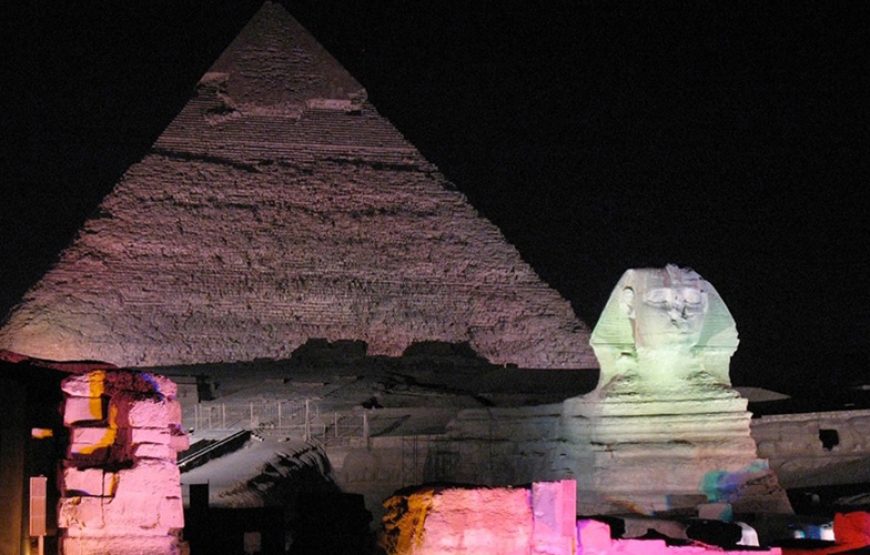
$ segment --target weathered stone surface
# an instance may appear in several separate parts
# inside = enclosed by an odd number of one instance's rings
[[[95,468],[87,469],[65,468],[63,471],[63,481],[64,487],[67,492],[73,492],[77,495],[88,496],[103,496],[104,479],[103,470]]]
[[[66,537],[61,540],[63,553],[73,553],[77,555],[104,555],[108,553],[130,555],[180,555],[182,552],[180,540],[176,536],[148,537],[125,536],[121,537],[104,537],[98,538]]]
[[[75,414],[80,404],[91,402],[94,398],[79,396],[99,390],[98,403],[105,397],[109,407],[106,426],[88,426],[89,420],[68,419],[71,443],[62,482],[58,524],[62,531],[62,545],[79,553],[113,553],[117,555],[176,553],[179,547],[178,531],[184,526],[179,471],[175,462],[177,456],[176,447],[187,446],[186,437],[179,427],[180,407],[174,396],[176,389],[166,378],[152,374],[120,370],[101,370],[66,379],[62,387],[67,394],[65,413]],[[83,464],[91,468],[77,468]]]
[[[521,488],[462,489],[453,488],[437,491],[426,490],[410,494],[404,501],[398,497],[385,501],[389,513],[383,518],[387,532],[384,543],[387,553],[396,554],[403,553],[417,555],[438,554],[451,555],[488,553],[494,555],[528,555],[532,541],[533,524],[529,490]]]
[[[531,555],[545,555],[572,554],[576,552],[576,483],[572,480],[564,480],[557,482],[534,482],[531,487],[531,503],[533,517]]]
[[[142,459],[159,459],[175,461],[177,457],[177,452],[168,445],[148,444],[142,444],[134,447],[134,457]]]
[[[493,363],[513,363],[526,368],[592,368],[597,364],[587,345],[588,329],[576,318],[568,302],[541,281],[494,225],[483,219],[454,187],[365,100],[365,92],[278,4],[267,3],[203,77],[196,94],[141,161],[131,167],[52,270],[31,290],[0,331],[0,348],[55,360],[104,360],[128,367],[287,358],[310,338],[365,340],[370,354],[400,355],[416,341],[466,342]]]
[[[181,423],[181,408],[179,403],[173,400],[157,399],[149,399],[129,403],[128,422],[129,426],[135,428],[163,428],[168,430],[171,427],[178,427]]]
[[[117,429],[110,427],[81,427],[71,429],[69,451],[70,455],[90,455],[102,450],[108,449],[114,445],[117,434]]]
[[[61,385],[62,391],[69,396],[88,398],[97,398],[104,392],[106,375],[105,371],[97,370],[87,373],[70,376],[64,380]]]
[[[82,530],[101,530],[104,526],[103,498],[99,497],[86,497],[74,496],[61,498],[58,510],[58,527],[66,530],[68,534],[81,533]]]
[[[166,428],[135,428],[131,430],[130,439],[131,443],[136,445],[146,443],[168,445],[171,440],[171,436],[170,431]]]
[[[625,272],[614,289],[590,339],[601,368],[598,397],[611,397],[623,393],[636,397],[652,393],[659,399],[676,395],[686,399],[716,397],[710,393],[721,393],[728,397],[739,397],[730,387],[729,364],[738,343],[736,326],[733,318],[713,286],[692,270],[669,265],[664,268],[631,269]]]
[[[98,397],[93,398],[85,397],[71,397],[64,403],[64,416],[63,421],[66,426],[76,423],[88,421],[102,420],[106,415],[104,414],[102,400]]]
[[[797,487],[864,482],[870,481],[870,410],[850,410],[818,413],[767,415],[752,420],[752,434],[758,445],[759,455],[768,459],[784,487]],[[824,429],[831,439],[827,445],[822,441],[821,435]]]

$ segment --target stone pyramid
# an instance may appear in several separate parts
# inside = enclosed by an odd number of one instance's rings
[[[50,360],[99,360],[129,367],[157,366],[289,358],[294,350],[311,338],[366,341],[369,354],[399,356],[414,342],[465,342],[492,363],[532,368],[586,368],[598,366],[588,346],[588,328],[577,319],[568,302],[541,281],[494,225],[478,215],[461,194],[367,101],[365,90],[278,4],[267,2],[201,79],[192,98],[138,164],[131,166],[53,267],[9,315],[0,333],[0,348]]]

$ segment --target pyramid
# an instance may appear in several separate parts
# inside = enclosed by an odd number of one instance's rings
[[[192,98],[139,162],[131,166],[56,263],[11,312],[0,332],[0,348],[49,360],[99,360],[127,367],[285,359],[309,339],[366,341],[369,354],[398,356],[417,342],[467,343],[490,362],[529,368],[588,368],[598,366],[588,346],[588,328],[577,319],[568,302],[541,281],[494,225],[482,218],[441,174],[367,101],[366,92],[279,4],[266,2],[200,81]]]

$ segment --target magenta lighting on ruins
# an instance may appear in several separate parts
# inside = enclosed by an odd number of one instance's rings
[[[726,520],[739,513],[783,519],[794,514],[780,478],[802,486],[809,472],[826,479],[829,459],[855,476],[868,477],[864,436],[870,412],[848,415],[849,426],[819,430],[823,417],[755,419],[730,379],[730,361],[738,346],[736,322],[713,285],[691,269],[675,266],[627,269],[615,286],[593,332],[576,316],[570,304],[542,280],[498,230],[369,103],[365,89],[277,3],[266,2],[199,80],[189,100],[139,161],[131,165],[48,272],[28,290],[0,327],[0,400],[14,407],[14,426],[1,430],[0,479],[19,484],[11,513],[26,515],[25,477],[48,474],[46,497],[58,506],[50,535],[63,554],[120,555],[238,552],[363,553],[374,544],[373,529],[382,524],[382,547],[392,554],[707,554],[718,549],[640,538],[656,525],[689,541],[686,527],[657,520],[675,514]],[[0,537],[25,545],[29,538],[18,521],[0,525]],[[616,514],[628,530],[620,538],[610,524]]]

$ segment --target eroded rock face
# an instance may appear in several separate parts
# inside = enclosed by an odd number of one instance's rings
[[[588,330],[574,315],[568,302],[543,283],[495,227],[479,215],[455,188],[366,101],[365,90],[278,5],[268,1],[203,77],[194,96],[141,161],[130,168],[51,271],[25,297],[0,331],[0,348],[52,360],[103,360],[127,367],[286,358],[310,338],[365,341],[371,354],[399,355],[416,342],[466,343],[494,364],[511,363],[530,368],[589,368],[597,365],[587,344]]]
[[[100,370],[67,378],[62,385],[65,397],[63,413],[65,425],[70,428],[70,442],[61,482],[61,498],[58,510],[58,525],[62,530],[63,553],[136,555],[141,554],[172,554],[180,552],[180,532],[184,525],[179,471],[176,464],[177,453],[188,448],[187,436],[181,429],[181,414],[174,383],[164,377],[152,374],[121,370]]]
[[[389,555],[463,554],[518,555],[568,555],[576,552],[575,524],[575,484],[571,481],[547,483],[534,483],[528,488],[420,488],[415,491],[390,497],[384,503],[387,511],[381,545]]]

